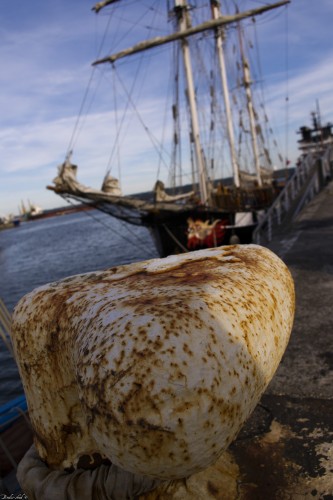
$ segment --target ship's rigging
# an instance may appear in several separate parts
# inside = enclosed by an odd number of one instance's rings
[[[112,67],[113,83],[118,80],[128,103],[122,106],[122,117],[115,107],[114,116],[124,136],[124,122],[131,107],[145,130],[159,156],[159,173],[165,160],[165,143],[173,144],[173,151],[169,153],[168,160],[173,177],[170,185],[181,187],[183,180],[190,186],[173,196],[165,190],[163,182],[156,178],[153,197],[123,196],[119,181],[109,174],[105,177],[101,190],[88,188],[77,181],[76,176],[77,167],[71,163],[71,156],[68,151],[67,159],[60,167],[53,189],[60,194],[91,203],[101,210],[132,223],[145,225],[157,234],[157,243],[162,255],[173,252],[172,247],[163,249],[163,232],[172,234],[180,243],[179,248],[184,248],[184,238],[182,232],[186,234],[186,220],[201,218],[208,228],[216,218],[224,221],[225,228],[232,228],[233,235],[237,228],[237,215],[247,212],[253,216],[248,228],[255,224],[255,212],[268,206],[274,194],[272,187],[272,167],[268,148],[262,145],[264,139],[262,113],[264,109],[256,109],[252,93],[252,79],[249,63],[244,46],[244,36],[241,21],[289,3],[285,0],[272,5],[233,14],[222,14],[220,3],[216,0],[210,0],[210,20],[193,22],[196,10],[184,0],[174,0],[170,16],[174,31],[170,34],[150,38],[95,61],[94,68],[110,63]],[[174,83],[171,132],[163,132],[164,144],[157,140],[154,128],[148,128],[134,101],[134,83],[126,88],[117,66],[124,60],[140,57],[135,74],[141,70],[141,63],[148,60],[147,52],[160,50],[171,43],[175,44],[174,55]],[[226,67],[225,44],[226,30],[234,30],[238,40],[237,53],[234,57],[235,83],[231,89]],[[217,182],[217,166],[222,163],[231,163],[233,182],[230,187]],[[183,131],[185,121],[183,115],[184,108],[189,111],[189,152],[185,153]],[[96,13],[108,5],[124,3],[119,2],[101,2],[95,6]],[[118,130],[113,153],[119,148],[120,133]],[[192,164],[191,173],[183,168],[183,163]],[[237,100],[236,94],[241,88],[244,100]],[[152,74],[147,72],[144,78],[153,80]],[[142,169],[142,159],[138,158],[138,168]],[[244,136],[248,145],[246,151],[243,145]],[[194,70],[194,58],[199,62]],[[245,150],[247,158],[245,165],[243,159]],[[224,230],[220,234],[228,235],[228,231]],[[132,135],[134,145],[137,137]],[[179,60],[180,53],[182,57],[182,66]],[[207,76],[207,83],[201,85]],[[185,91],[180,91],[183,84]]]

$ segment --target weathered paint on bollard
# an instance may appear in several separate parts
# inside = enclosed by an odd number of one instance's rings
[[[267,249],[254,245],[235,245],[148,261],[72,277],[40,287],[24,297],[15,308],[13,324],[13,341],[28,402],[31,420],[35,431],[35,443],[41,457],[53,468],[76,467],[80,457],[97,453],[128,471],[160,478],[182,478],[203,470],[217,460],[235,437],[256,405],[275,372],[289,340],[294,314],[294,289],[291,275],[282,261]]]

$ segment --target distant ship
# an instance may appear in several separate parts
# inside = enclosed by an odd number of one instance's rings
[[[301,136],[301,138],[298,142],[298,146],[300,151],[302,155],[307,155],[308,153],[312,153],[317,154],[321,156],[324,153],[328,146],[333,145],[333,134],[332,132],[333,124],[329,122],[322,124],[321,114],[317,105],[317,110],[311,113],[312,121],[312,127],[304,126],[300,127],[298,132]]]

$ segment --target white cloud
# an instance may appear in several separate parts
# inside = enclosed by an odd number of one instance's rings
[[[0,212],[14,211],[20,199],[28,199],[44,207],[64,204],[62,200],[46,190],[45,186],[55,177],[57,164],[63,161],[90,74],[90,63],[94,58],[92,43],[96,22],[91,19],[90,2],[62,2],[45,2],[40,20],[37,15],[37,2],[31,1],[34,17],[22,19],[17,23],[5,23],[0,27],[2,39],[0,54],[2,69],[0,76],[0,169],[1,177]],[[289,143],[293,145],[293,155],[296,156],[296,128],[306,123],[318,98],[324,119],[332,120],[333,104],[331,85],[333,74],[333,55],[330,51],[329,40],[333,7],[331,0],[312,2],[294,0],[288,9],[289,33],[285,33],[286,14],[267,14],[258,21],[260,48],[264,63],[269,67],[270,74],[266,81],[268,87],[266,93],[268,111],[281,144],[285,143],[286,105],[287,88],[289,97]],[[112,88],[112,78],[101,83],[109,83],[109,89],[99,87],[94,109],[86,120],[77,142],[73,161],[79,165],[79,181],[94,187],[100,186],[108,163],[111,145],[115,137]],[[136,192],[151,188],[156,177],[157,154],[147,154],[151,145],[145,133],[135,123],[123,130],[127,142],[121,142],[124,155],[122,180],[124,192]],[[165,104],[160,102],[158,91],[163,79],[163,73],[154,69],[155,60],[147,77],[155,87],[149,97],[142,95],[141,112],[146,123],[150,123],[158,140],[162,135],[162,124],[159,119]],[[286,35],[289,39],[289,82],[283,74],[283,55],[277,55],[285,50]],[[113,175],[117,175],[117,156],[115,154]],[[96,82],[103,77],[100,69],[96,74]],[[166,180],[167,172],[163,166],[163,175]],[[118,119],[122,114],[119,108]]]
[[[297,141],[299,138],[296,133],[300,126],[306,125],[310,127],[310,113],[316,110],[317,102],[318,101],[323,122],[332,121],[333,113],[333,108],[332,89],[331,82],[333,78],[333,52],[322,60],[316,60],[313,64],[291,76],[286,82],[273,85],[269,88],[267,93],[269,114],[282,143],[286,141],[285,133],[287,124],[289,127],[287,131],[289,135],[288,140],[290,151],[288,155],[294,160],[298,154],[297,147]],[[288,95],[288,101],[285,100]]]

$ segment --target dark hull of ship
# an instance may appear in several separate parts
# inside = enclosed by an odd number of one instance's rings
[[[162,225],[156,225],[148,227],[154,240],[157,249],[161,257],[165,257],[169,255],[178,254],[187,251],[191,251],[211,247],[211,245],[200,244],[192,248],[188,248],[187,233],[187,224],[185,220],[182,224],[178,219],[177,223],[170,221]],[[247,244],[252,242],[252,234],[257,224],[249,224],[242,226],[235,226],[231,225],[227,226],[222,240],[218,240],[214,246],[227,245],[233,243]]]
[[[155,245],[160,257],[181,253],[207,247],[208,245],[199,245],[193,248],[188,248],[188,219],[207,221],[222,220],[225,225],[225,232],[223,238],[218,240],[214,246],[226,245],[233,242],[232,237],[237,236],[236,241],[242,244],[252,243],[252,234],[256,226],[256,211],[250,213],[254,222],[244,225],[235,225],[236,213],[219,209],[213,210],[200,207],[180,211],[176,213],[158,210],[158,203],[156,206],[156,211],[139,215],[135,212],[121,210],[113,205],[108,203],[95,203],[94,207],[114,217],[136,225],[144,226],[148,228],[153,238]]]
[[[131,224],[147,227],[152,235],[158,252],[161,257],[214,246],[226,245],[232,243],[248,244],[252,242],[252,234],[256,226],[258,212],[268,208],[279,191],[272,188],[262,188],[251,191],[239,191],[232,193],[215,195],[212,200],[214,204],[214,208],[191,203],[178,204],[158,203],[147,203],[143,200],[136,199],[136,206],[131,206],[131,198],[119,198],[113,202],[108,200],[94,199],[87,200],[87,196],[61,193],[66,198],[75,199],[99,210],[113,217]],[[211,238],[208,244],[206,240],[197,241],[195,245],[188,245],[188,222],[191,218],[194,221],[200,221],[212,224],[216,220],[220,221],[223,227],[222,234],[218,234],[217,239]],[[236,216],[241,213],[245,215],[246,223],[239,222]]]

